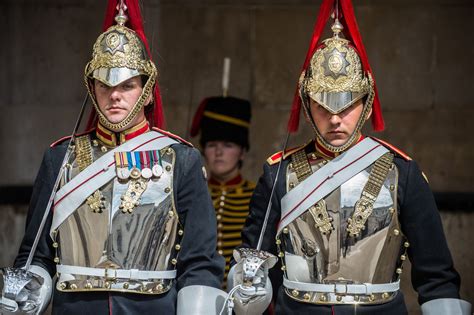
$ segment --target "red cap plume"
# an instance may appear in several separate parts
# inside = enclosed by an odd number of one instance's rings
[[[194,116],[191,127],[190,131],[190,135],[191,137],[195,137],[199,132],[200,127],[203,114],[204,114],[205,109],[208,102],[209,98],[204,98],[201,102]]]
[[[380,103],[373,73],[370,67],[365,49],[362,40],[356,20],[351,0],[339,0],[340,12],[339,20],[344,25],[344,34],[348,40],[352,42],[359,54],[364,71],[369,72],[374,80],[374,85],[375,95],[373,104],[372,119],[372,126],[375,131],[382,131],[384,128],[384,123],[382,115]],[[319,40],[323,32],[331,13],[334,9],[334,4],[335,0],[323,0],[319,12],[314,29],[310,45],[302,68],[302,72],[306,70],[313,55],[318,47]],[[298,130],[301,105],[301,100],[299,96],[298,86],[297,86],[292,105],[288,126],[288,131],[292,133]]]
[[[127,6],[126,15],[128,16],[128,20],[126,26],[134,31],[143,43],[150,59],[152,59],[152,55],[150,51],[149,45],[144,32],[143,21],[139,7],[138,0],[124,0],[124,4]],[[147,118],[151,125],[160,128],[164,128],[165,124],[163,112],[162,101],[158,83],[156,81],[153,93],[154,103],[154,110],[147,114]],[[110,27],[116,24],[115,17],[118,13],[117,7],[120,0],[108,0],[103,27],[104,32]],[[94,126],[97,122],[96,113],[92,111],[89,118],[87,128],[88,129]]]

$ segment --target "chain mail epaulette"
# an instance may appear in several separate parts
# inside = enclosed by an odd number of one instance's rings
[[[386,142],[380,139],[373,137],[369,137],[376,141],[380,143],[388,149],[399,156],[408,161],[412,160],[412,158],[398,148],[389,143]]]
[[[273,165],[280,162],[283,158],[284,161],[286,159],[296,152],[301,150],[305,148],[313,142],[309,142],[309,143],[296,147],[289,149],[285,151],[280,151],[271,155],[267,160],[268,165]]]
[[[51,149],[52,148],[58,145],[71,138],[71,135],[60,138],[51,144],[50,145]],[[76,137],[82,136],[93,132],[95,131],[95,127],[93,128],[88,130],[84,132],[77,134],[76,133]]]
[[[173,139],[178,141],[191,147],[195,147],[194,146],[191,142],[185,140],[179,136],[172,133],[168,131],[166,131],[156,127],[152,127],[152,130],[156,131],[165,135]]]

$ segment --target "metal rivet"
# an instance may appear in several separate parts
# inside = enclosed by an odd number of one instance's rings
[[[305,293],[303,297],[305,301],[309,301],[311,297],[312,296],[308,293]]]
[[[290,181],[289,186],[290,188],[294,188],[295,187],[295,183],[291,182]]]
[[[168,213],[169,217],[173,217],[174,215],[174,213],[171,209]]]
[[[375,295],[373,294],[372,293],[369,297],[369,301],[374,301],[375,299]]]
[[[55,257],[54,260],[55,263],[59,263],[60,261],[59,257]]]
[[[172,169],[170,165],[167,165],[165,168],[166,171],[170,172],[171,170]]]
[[[276,242],[277,245],[280,245],[281,244],[281,240],[279,239],[277,239]]]
[[[166,153],[169,155],[173,153],[171,152],[173,152],[171,148],[168,148],[166,151]]]
[[[327,299],[325,295],[321,295],[319,299],[321,300],[319,301],[325,302]]]
[[[292,290],[291,294],[295,297],[297,297],[299,295],[299,291],[295,290]]]
[[[57,242],[53,242],[52,246],[54,247],[52,248],[58,248],[59,244]]]
[[[384,299],[388,299],[389,298],[389,294],[386,292],[385,291],[382,295],[383,300]]]
[[[409,242],[405,242],[404,245],[404,247],[408,248],[410,246]]]
[[[65,290],[67,287],[67,286],[66,282],[61,282],[59,283],[59,287],[61,290]]]
[[[392,206],[390,209],[389,207],[389,211],[392,215],[395,211],[395,210]]]
[[[161,292],[163,289],[163,285],[161,284],[159,284],[155,286],[155,290]]]
[[[98,144],[99,144],[97,140],[94,139],[92,142],[93,147],[94,146],[98,146]]]
[[[360,299],[361,298],[357,295],[354,296],[354,301],[358,302]]]
[[[339,303],[340,302],[342,301],[342,296],[337,296],[336,299]]]
[[[281,269],[282,271],[286,271],[286,266],[282,266]]]
[[[173,258],[171,261],[172,264],[175,265],[177,264],[177,259]]]
[[[283,252],[279,252],[278,254],[278,258],[279,256],[280,258],[284,257],[284,253]]]
[[[400,260],[405,261],[406,260],[406,256],[405,255],[401,255],[400,258]]]
[[[401,274],[402,272],[402,268],[397,268],[396,271],[397,274]]]
[[[283,230],[284,235],[285,234],[288,234],[289,232],[288,228],[285,227]]]
[[[181,248],[180,244],[176,244],[175,247],[175,249],[179,251]]]
[[[393,232],[394,235],[397,236],[401,233],[400,232],[398,229],[394,229]]]
[[[220,214],[216,216],[216,218],[219,222],[222,218],[222,217]]]
[[[222,250],[218,250],[219,255],[223,255],[223,251]]]
[[[123,288],[125,289],[129,289],[129,284],[130,283],[126,282],[123,284]]]
[[[394,191],[395,187],[394,185],[390,185],[390,187],[389,187],[391,191]]]
[[[110,289],[111,285],[110,282],[106,281],[104,284],[104,286],[106,289]]]
[[[105,153],[105,151],[106,153],[108,149],[104,146],[102,146],[101,149],[101,151]]]
[[[88,289],[92,289],[93,286],[92,285],[90,282],[88,282],[85,284],[85,288]]]
[[[77,285],[73,283],[73,284],[70,285],[70,289],[73,290],[77,290]]]
[[[165,193],[170,193],[171,189],[168,187],[167,186],[164,190]]]
[[[182,236],[184,233],[184,231],[182,230],[178,230],[178,235]]]

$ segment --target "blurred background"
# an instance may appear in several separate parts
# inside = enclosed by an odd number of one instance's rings
[[[438,204],[456,267],[462,278],[461,296],[472,303],[474,299],[474,270],[471,265],[474,255],[472,250],[474,218],[474,99],[471,93],[474,89],[474,37],[474,0],[353,0],[359,26],[377,84],[387,129],[376,136],[392,143],[416,160],[428,178]],[[251,146],[243,167],[243,176],[256,181],[267,157],[280,149],[284,139],[290,106],[321,0],[142,0],[141,2],[146,34],[159,70],[159,78],[168,130],[189,139],[189,128],[193,114],[204,97],[222,95],[221,84],[223,57],[231,57],[230,95],[252,101]],[[89,60],[93,43],[100,33],[105,12],[106,0],[2,0],[0,4],[0,36],[2,40],[0,84],[0,266],[11,265],[22,237],[31,188],[44,151],[51,143],[71,132],[86,91],[83,81],[84,66]],[[419,314],[416,294],[411,287],[409,265],[404,268],[402,285],[411,314]],[[291,138],[290,146],[302,144],[313,136],[302,117],[300,131]]]

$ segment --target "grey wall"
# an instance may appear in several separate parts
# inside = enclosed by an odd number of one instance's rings
[[[289,110],[300,68],[306,53],[320,1],[292,0],[166,0],[158,1],[144,0],[143,4],[146,30],[158,66],[168,130],[186,136],[190,119],[202,98],[220,94],[222,60],[226,55],[232,58],[230,94],[251,100],[253,104],[253,119],[251,129],[251,147],[243,171],[247,177],[256,180],[267,157],[279,149],[284,136]],[[474,112],[472,93],[474,68],[473,57],[474,2],[470,0],[360,0],[354,2],[357,18],[378,87],[387,129],[378,136],[398,146],[419,162],[429,179],[433,191],[474,192],[472,162],[474,158],[472,127]],[[85,92],[82,80],[84,66],[88,60],[93,42],[101,30],[105,1],[89,0],[48,0],[40,1],[4,0],[0,5],[0,36],[2,40],[0,82],[0,164],[2,168],[0,185],[31,185],[44,150],[53,141],[70,133]],[[463,292],[473,301],[473,272],[469,265],[473,258],[467,247],[473,240],[472,226],[474,213],[444,213],[445,226],[455,259],[463,277]],[[18,241],[24,213],[9,206],[0,206],[0,219],[5,223],[6,234]],[[299,145],[311,137],[311,132],[302,119],[301,131],[291,139],[292,145]],[[8,252],[4,261],[13,253],[11,243],[4,241],[0,243],[2,253]],[[414,294],[406,299],[413,301]]]

